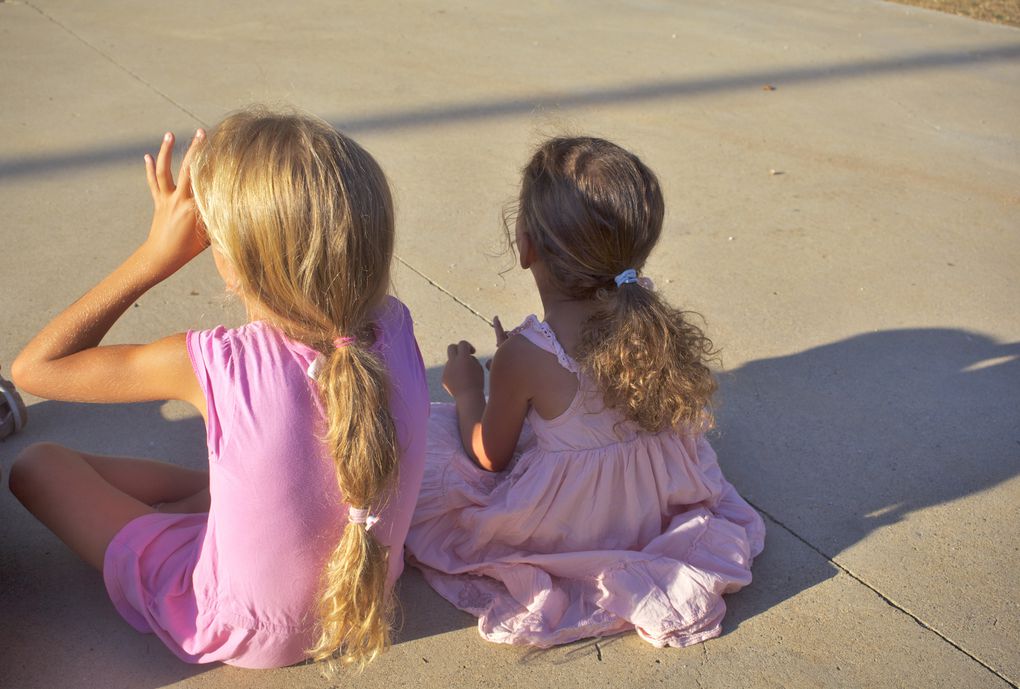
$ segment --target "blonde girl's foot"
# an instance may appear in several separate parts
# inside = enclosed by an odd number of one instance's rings
[[[0,374],[0,440],[21,430],[27,422],[27,408],[12,382],[7,380]]]

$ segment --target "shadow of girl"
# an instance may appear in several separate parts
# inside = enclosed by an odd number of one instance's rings
[[[1016,561],[1016,536],[1000,538],[991,512],[984,527],[961,511],[917,513],[964,498],[970,498],[1018,475],[1020,466],[1020,343],[1000,344],[988,336],[952,329],[910,329],[865,334],[784,357],[753,361],[723,376],[718,434],[713,440],[727,476],[747,499],[828,557],[852,566],[863,578],[923,595],[931,587],[952,598],[957,590],[977,596],[967,583],[978,579],[1009,600],[1008,561]],[[834,566],[819,559],[802,569],[770,557],[769,546],[755,566],[756,583],[731,598],[727,629],[836,574]],[[956,599],[954,604],[969,610],[968,601]],[[867,538],[867,548],[852,549]]]

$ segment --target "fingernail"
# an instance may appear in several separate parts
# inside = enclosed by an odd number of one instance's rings
[[[172,137],[172,133],[168,132],[164,135],[164,140],[169,142],[170,141]]]
[[[204,138],[205,134],[204,130],[200,128],[200,129],[196,130],[195,138],[198,139]]]

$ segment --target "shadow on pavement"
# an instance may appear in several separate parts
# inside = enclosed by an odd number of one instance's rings
[[[909,329],[865,334],[788,356],[753,361],[723,376],[719,429],[713,441],[726,475],[746,498],[830,559],[865,539],[877,529],[901,521],[909,514],[984,491],[1020,474],[1020,343],[1003,344],[981,334],[949,329]],[[784,553],[770,553],[769,546],[755,564],[755,583],[727,600],[731,609],[724,627],[730,631],[743,621],[836,574],[834,565],[820,560],[803,568],[781,560]],[[902,552],[903,568],[910,569],[911,552]],[[917,534],[919,548],[926,542],[923,534]],[[784,528],[771,521],[770,529]]]
[[[899,55],[849,62],[837,62],[790,68],[768,68],[730,76],[694,77],[661,80],[610,88],[576,90],[470,103],[454,103],[429,107],[374,113],[354,118],[341,115],[327,117],[337,127],[354,136],[383,131],[394,131],[514,116],[526,116],[538,109],[573,108],[652,102],[746,89],[757,89],[766,83],[778,84],[782,87],[874,77],[886,74],[917,72],[1020,60],[1020,45],[1006,44],[997,46],[977,45],[966,48]],[[135,162],[146,151],[153,152],[157,136],[113,146],[103,146],[58,154],[0,158],[0,179],[55,173],[89,167]],[[201,126],[210,126],[215,123],[201,122]],[[188,138],[182,137],[182,146],[187,144]]]
[[[398,583],[398,597],[399,603],[397,629],[394,639],[394,645],[477,626],[477,618],[456,608],[432,590],[420,572],[408,564]]]

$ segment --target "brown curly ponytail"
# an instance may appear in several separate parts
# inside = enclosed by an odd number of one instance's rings
[[[707,365],[714,353],[712,343],[688,317],[638,282],[616,285],[614,278],[627,269],[641,270],[661,233],[664,205],[657,178],[636,156],[616,145],[596,137],[555,138],[541,145],[525,169],[517,212],[517,222],[534,244],[556,288],[570,298],[595,302],[598,307],[583,326],[576,358],[585,373],[593,379],[608,405],[642,428],[652,432],[679,425],[698,430],[712,426],[711,400],[717,385]]]

